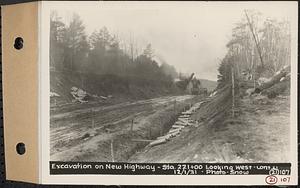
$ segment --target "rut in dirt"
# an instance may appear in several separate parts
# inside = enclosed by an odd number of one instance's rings
[[[174,97],[153,99],[135,102],[134,104],[127,105],[120,108],[112,108],[107,107],[94,113],[91,112],[83,115],[75,115],[58,119],[54,118],[51,131],[51,140],[52,152],[51,159],[56,160],[76,161],[81,160],[92,161],[112,161],[111,152],[111,142],[113,142],[114,157],[114,161],[125,161],[137,151],[144,147],[147,142],[137,142],[132,139],[153,140],[158,136],[166,132],[174,122],[179,113],[192,104],[194,100],[199,100],[199,97],[191,96],[176,96]],[[176,99],[175,108],[174,107],[174,99]],[[133,124],[133,129],[131,128]]]

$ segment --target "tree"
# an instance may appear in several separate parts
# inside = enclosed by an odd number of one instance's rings
[[[261,64],[261,66],[264,70],[264,61],[262,55],[260,43],[258,37],[257,32],[255,28],[255,25],[253,24],[253,20],[251,21],[248,15],[246,9],[245,11],[245,15],[247,19],[247,22],[253,37],[256,47],[258,54],[260,58]]]
[[[163,62],[160,67],[160,68],[164,74],[169,76],[173,79],[178,78],[178,74],[175,68],[175,67],[170,65],[165,62]]]
[[[70,23],[66,30],[66,45],[67,45],[65,53],[67,57],[65,59],[65,64],[69,70],[74,71],[81,71],[85,68],[84,63],[86,63],[87,55],[89,50],[89,46],[85,32],[85,28],[80,18],[77,14],[74,14]]]
[[[227,45],[228,51],[219,68],[219,74],[218,79],[221,87],[230,80],[226,76],[230,67],[234,64],[235,74],[236,78],[245,78],[242,74],[247,74],[246,79],[253,80],[253,85],[255,88],[255,81],[260,77],[270,77],[283,68],[284,65],[290,65],[290,32],[289,23],[286,21],[280,21],[273,19],[262,20],[259,12],[251,11],[247,11],[244,18],[236,24],[232,31],[232,37]]]
[[[91,44],[91,48],[94,49],[101,49],[103,51],[107,50],[109,47],[113,39],[108,30],[106,27],[104,27],[99,30],[94,31],[90,37],[89,40]]]
[[[94,31],[89,38],[89,41],[91,45],[91,49],[89,53],[89,68],[91,72],[100,74],[104,72],[105,72],[104,67],[105,67],[104,63],[105,63],[106,50],[108,45],[109,36],[108,32],[106,28],[103,28],[98,31]]]
[[[266,60],[266,64],[269,76],[279,71],[284,65],[288,65],[290,61],[290,45],[291,47],[290,38],[290,31],[289,33],[290,28],[289,23],[285,21],[280,22],[274,19],[267,19],[264,23],[264,27],[260,30],[261,36],[262,34],[261,46],[262,44],[262,49],[264,52],[264,57]]]
[[[89,36],[87,36],[83,22],[77,14],[74,14],[69,24],[64,24],[54,11],[51,20],[51,31],[50,35],[51,51],[50,49],[51,66],[73,74],[65,74],[66,77],[70,76],[73,80],[74,76],[79,77],[77,85],[80,85],[81,88],[91,88],[95,90],[107,93],[112,92],[109,90],[124,91],[129,90],[131,84],[147,89],[148,91],[167,90],[173,86],[173,78],[177,76],[176,69],[165,62],[160,66],[153,58],[154,54],[151,44],[148,44],[142,53],[137,52],[137,42],[131,38],[129,45],[125,43],[116,36],[111,34],[106,27],[96,30]],[[124,46],[123,48],[119,46]]]
[[[98,31],[94,31],[90,37],[89,40],[91,44],[91,48],[89,58],[89,62],[90,70],[95,73],[100,74],[106,73],[109,74],[123,74],[126,70],[127,60],[129,57],[124,54],[120,48],[119,41],[117,37],[111,35],[106,27],[104,27]]]
[[[50,67],[53,69],[58,70],[62,70],[63,66],[64,57],[65,41],[66,27],[64,23],[62,22],[60,17],[58,16],[56,11],[52,11],[50,17],[50,63]]]
[[[218,72],[219,72],[217,81],[218,83],[217,88],[221,88],[225,86],[226,84],[231,83],[231,78],[232,56],[226,55],[226,56],[221,62],[218,68]]]
[[[145,49],[144,48],[143,55],[145,55],[147,58],[152,59],[154,56],[154,52],[152,48],[151,44],[148,44]]]

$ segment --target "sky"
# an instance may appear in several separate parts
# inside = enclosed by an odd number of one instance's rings
[[[73,13],[77,13],[81,18],[86,28],[87,35],[96,30],[106,26],[111,34],[117,34],[125,43],[129,43],[130,37],[133,38],[141,52],[149,42],[151,44],[157,61],[164,61],[173,66],[179,71],[185,73],[195,73],[198,78],[213,80],[217,80],[217,69],[221,59],[225,56],[227,50],[226,45],[231,37],[231,31],[235,24],[245,17],[243,10],[247,9],[256,10],[261,12],[263,17],[290,20],[295,18],[297,7],[296,2],[83,2],[69,2],[57,3],[51,2],[50,10],[56,10],[64,22],[68,23],[72,17]]]

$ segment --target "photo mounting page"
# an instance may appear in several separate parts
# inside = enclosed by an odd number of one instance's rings
[[[41,123],[40,128],[41,140],[41,183],[54,184],[61,184],[176,185],[297,185],[297,49],[298,17],[297,2],[273,2],[42,2],[40,35],[41,43]]]

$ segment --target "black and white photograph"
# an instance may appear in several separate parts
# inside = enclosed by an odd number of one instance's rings
[[[126,4],[119,6],[115,3],[90,6],[76,6],[66,9],[58,6],[50,11],[49,30],[50,120],[50,161],[77,162],[178,163],[286,163],[291,162],[291,130],[298,125],[291,122],[291,66],[298,63],[292,57],[292,31],[290,9],[280,6],[270,6],[266,3],[253,3],[247,4],[231,2],[218,3],[206,2],[181,2],[178,6],[175,2],[147,3]]]

